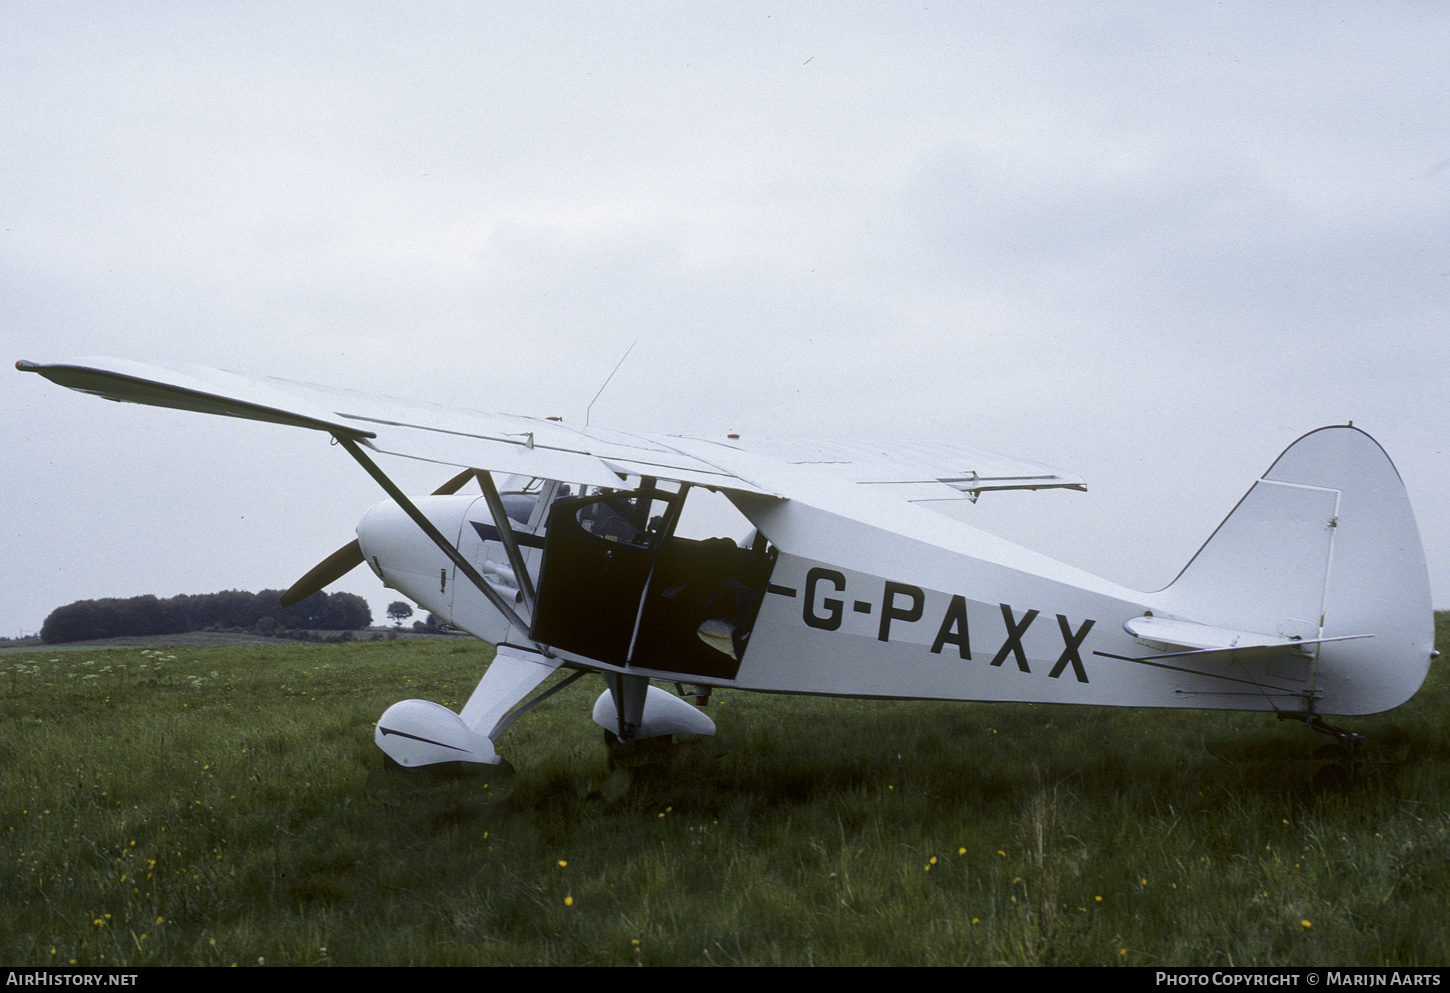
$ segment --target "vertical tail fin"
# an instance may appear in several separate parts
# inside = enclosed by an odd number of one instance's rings
[[[1373,634],[1371,638],[1314,646],[1317,658],[1311,678],[1315,712],[1331,714],[1369,714],[1396,707],[1413,696],[1425,679],[1433,651],[1433,617],[1425,556],[1405,488],[1388,456],[1369,435],[1352,427],[1336,426],[1313,431],[1290,446],[1250,490],[1170,586],[1158,594],[1160,608],[1179,618],[1239,631],[1304,639]]]

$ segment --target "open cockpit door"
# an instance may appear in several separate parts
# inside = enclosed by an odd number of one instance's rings
[[[612,665],[625,665],[640,604],[663,533],[663,514],[677,511],[681,496],[652,489],[627,492],[612,492],[556,501],[550,510],[539,587],[539,598],[530,635],[538,642]]]
[[[745,549],[729,538],[689,539],[674,535],[689,485],[668,491],[647,480],[640,488],[555,501],[550,511],[531,637],[538,642],[604,663],[703,678],[735,678],[776,556],[762,540]]]

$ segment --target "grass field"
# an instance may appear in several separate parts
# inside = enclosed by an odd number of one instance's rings
[[[583,679],[516,724],[499,747],[519,771],[455,775],[385,770],[371,725],[390,702],[415,695],[458,707],[492,654],[481,642],[440,641],[9,653],[0,659],[0,962],[8,965],[737,964],[1443,965],[1450,961],[1450,685],[1443,658],[1414,702],[1388,715],[1344,721],[1379,744],[1349,791],[1312,787],[1325,737],[1263,715],[819,699],[721,692],[710,703],[718,737],[640,749],[613,770],[588,710],[602,683]],[[1437,615],[1437,643],[1450,648],[1450,614]]]

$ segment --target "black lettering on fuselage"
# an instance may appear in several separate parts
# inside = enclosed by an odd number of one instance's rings
[[[890,627],[893,620],[914,622],[920,619],[924,610],[925,594],[919,587],[890,581],[886,581],[884,589],[882,610],[878,636],[878,640],[884,642],[889,640]],[[910,597],[911,605],[904,609],[895,607],[895,598],[898,593],[904,594]]]
[[[930,651],[935,654],[940,654],[947,643],[956,645],[961,659],[970,660],[971,656],[966,601],[962,595],[953,595]]]
[[[832,631],[839,629],[842,623],[843,607],[842,601],[832,598],[822,599],[821,604],[827,611],[823,614],[817,614],[815,608],[817,584],[823,580],[830,582],[837,593],[845,589],[845,576],[838,571],[817,567],[809,570],[806,576],[803,620],[810,627],[823,630]]]
[[[805,576],[802,618],[808,627],[825,631],[841,630],[848,601],[853,613],[869,615],[876,605],[866,600],[847,600],[829,593],[844,594],[847,582],[844,572],[822,567],[812,567]],[[920,586],[884,580],[877,640],[889,644],[894,622],[914,623],[923,619],[927,596]],[[948,645],[955,646],[959,657],[964,660],[971,660],[968,602],[964,595],[952,595],[942,616],[930,649],[931,654],[942,655]],[[1023,640],[1025,634],[1041,611],[1029,608],[1019,620],[1010,604],[998,603],[1007,634],[989,665],[1000,668],[1011,656],[1022,673],[1031,672]],[[1075,631],[1066,615],[1055,614],[1064,646],[1049,674],[1049,678],[1060,678],[1070,665],[1077,681],[1084,684],[1090,682],[1081,655],[1082,647],[1096,622],[1086,618]],[[794,597],[795,589],[771,585],[769,592]]]
[[[1077,632],[1073,632],[1066,617],[1058,613],[1057,618],[1065,646],[1064,650],[1049,675],[1052,679],[1059,677],[1067,664],[1071,663],[1075,675],[1079,682],[1084,683],[1088,681],[1078,649],[1096,621],[1091,619],[1085,620]]]
[[[1000,605],[1007,631],[1007,638],[990,664],[999,667],[1005,660],[1010,650],[1014,654],[1020,671],[1030,673],[1025,654],[1021,642],[1021,637],[1038,614],[1039,610],[1033,609],[1026,612],[1019,626],[1014,620],[1012,608],[1005,603]]]

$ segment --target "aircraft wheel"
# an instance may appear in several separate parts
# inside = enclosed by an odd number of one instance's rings
[[[644,765],[669,760],[673,751],[673,734],[643,739],[634,743],[625,743],[613,732],[606,730],[603,732],[606,749],[608,770],[613,771],[618,767],[635,768]]]

